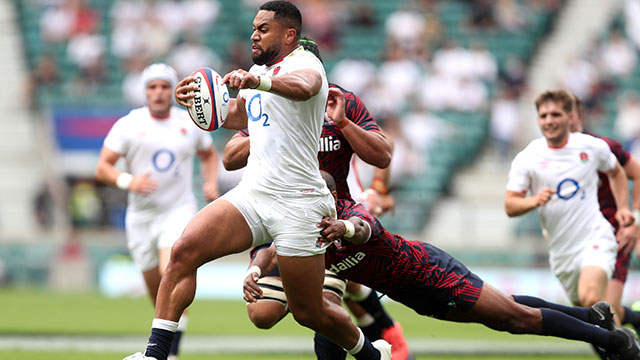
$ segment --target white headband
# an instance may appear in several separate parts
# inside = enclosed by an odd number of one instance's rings
[[[161,63],[154,63],[145,68],[142,74],[142,78],[145,88],[150,81],[159,79],[164,80],[170,83],[173,90],[177,84],[178,80],[176,71],[171,67],[165,64]]]

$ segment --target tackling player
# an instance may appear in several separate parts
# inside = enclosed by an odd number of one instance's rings
[[[127,246],[136,265],[142,272],[149,296],[155,305],[161,276],[168,264],[171,248],[197,210],[197,202],[192,190],[194,155],[200,159],[205,182],[203,188],[205,198],[210,201],[218,197],[217,175],[218,171],[218,156],[213,147],[210,135],[196,128],[185,110],[172,106],[172,91],[177,82],[177,76],[174,69],[164,64],[152,64],[143,71],[142,76],[146,94],[147,106],[133,110],[115,123],[105,139],[98,162],[95,175],[98,180],[116,186],[129,192],[125,224]],[[171,358],[176,357],[181,336],[187,324],[187,316],[182,314],[170,352]],[[114,165],[122,156],[126,161],[127,172],[120,172]]]
[[[326,251],[326,268],[345,278],[364,284],[411,308],[419,314],[449,321],[480,323],[492,329],[517,334],[532,334],[584,341],[601,347],[624,360],[640,359],[640,349],[633,330],[627,328],[605,329],[601,325],[613,323],[611,314],[604,320],[598,319],[600,309],[564,306],[528,296],[507,296],[483,281],[462,264],[443,250],[422,241],[408,241],[398,235],[389,233],[364,207],[349,200],[338,198],[331,176],[323,171],[324,177],[336,200],[337,218],[325,217],[317,225],[322,229],[320,241],[333,244]],[[263,293],[250,274],[245,278],[244,297],[247,302],[255,302]],[[266,251],[262,251],[254,261],[254,265],[265,271],[269,271],[275,254],[272,246]],[[538,307],[530,307],[520,302],[537,302]]]

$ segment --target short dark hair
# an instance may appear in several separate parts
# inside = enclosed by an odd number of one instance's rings
[[[270,11],[274,11],[274,20],[275,20],[288,27],[296,30],[296,39],[299,39],[302,27],[302,16],[298,8],[293,4],[287,1],[276,0],[267,2],[260,6],[259,10]]]
[[[311,39],[306,36],[299,40],[299,41],[301,45],[302,45],[304,49],[312,53],[322,62],[323,62],[322,57],[321,57],[318,45]]]
[[[574,98],[572,94],[565,90],[548,90],[538,96],[535,102],[536,108],[538,111],[542,104],[551,101],[560,104],[562,108],[566,114],[570,114],[572,112],[574,104]]]

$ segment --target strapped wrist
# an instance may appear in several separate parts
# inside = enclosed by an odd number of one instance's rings
[[[351,221],[347,220],[342,220],[342,219],[338,221],[342,222],[345,226],[346,228],[346,231],[344,235],[343,236],[347,238],[352,238],[355,234],[355,226]]]
[[[129,190],[129,187],[132,181],[133,177],[131,174],[125,172],[121,172],[117,178],[116,182],[116,186],[121,189],[125,190]]]
[[[388,193],[388,189],[385,184],[384,180],[381,178],[377,177],[373,179],[369,188],[374,190],[381,194],[381,195],[385,195]]]
[[[270,76],[258,76],[259,83],[258,84],[255,88],[257,90],[264,91],[268,91],[271,89],[272,85],[272,80]]]
[[[247,271],[247,276],[251,274],[252,273],[257,273],[260,278],[262,274],[262,271],[260,267],[256,265],[253,265],[249,267]]]

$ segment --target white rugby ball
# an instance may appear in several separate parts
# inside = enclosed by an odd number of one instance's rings
[[[229,92],[226,84],[222,84],[223,77],[210,68],[204,67],[195,71],[190,75],[196,79],[192,83],[198,84],[198,89],[193,92],[195,96],[192,100],[192,106],[187,108],[190,116],[193,121],[197,126],[206,131],[212,131],[217,129],[222,126],[227,117],[229,109]]]

